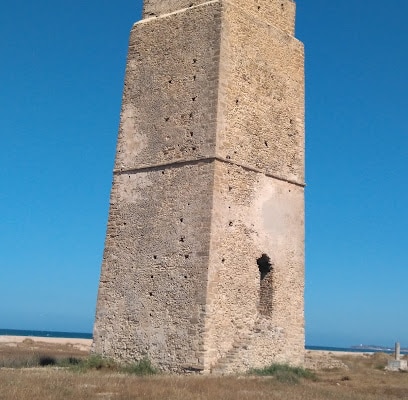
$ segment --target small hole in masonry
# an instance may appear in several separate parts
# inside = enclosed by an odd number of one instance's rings
[[[196,147],[192,147],[192,150],[195,151],[196,149]]]
[[[153,315],[152,313],[149,314],[151,318]]]
[[[196,99],[197,97],[197,96],[193,97],[192,98],[193,103]]]
[[[190,119],[194,118],[193,117],[193,113],[190,113],[189,116]]]
[[[153,296],[153,293],[151,292],[148,293],[150,294],[148,295]]]
[[[190,132],[190,137],[193,137],[194,133],[192,132]]]
[[[229,226],[233,226],[233,221],[230,221],[229,224]]]
[[[171,83],[173,82],[171,78],[168,82],[171,84],[173,84]]]
[[[152,280],[154,277],[152,274],[151,276]]]
[[[222,258],[221,262],[222,261],[223,264],[225,262],[225,258]]]
[[[185,256],[185,259],[188,259],[189,257],[189,255],[187,253]]]
[[[196,64],[197,63],[197,59],[194,58],[193,60],[193,64]]]
[[[257,259],[257,264],[259,269],[260,275],[260,279],[263,280],[270,271],[271,271],[272,267],[269,256],[267,256],[264,252],[261,257]]]
[[[168,122],[170,118],[169,117],[165,117],[165,121]]]
[[[196,75],[194,75],[193,78],[194,81],[196,81]]]
[[[240,100],[236,99],[236,103],[238,106],[239,102],[239,101]]]
[[[183,223],[184,219],[185,218],[180,218],[180,222]]]
[[[265,146],[268,147],[268,142],[266,141],[264,141]]]
[[[184,243],[185,239],[184,237],[181,237],[179,241],[183,243]]]
[[[156,259],[157,259],[157,255],[154,255],[153,258]]]
[[[185,275],[184,278],[187,279],[187,275]]]
[[[232,189],[232,187],[230,185],[228,189],[230,192]]]

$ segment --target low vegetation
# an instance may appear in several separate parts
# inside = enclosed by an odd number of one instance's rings
[[[308,379],[316,381],[318,376],[313,372],[309,370],[299,367],[295,367],[285,364],[273,364],[269,366],[261,369],[252,369],[249,373],[254,375],[263,376],[273,376],[280,382],[291,384],[295,384],[299,383],[300,378]]]
[[[98,399],[125,400],[137,399],[144,400],[162,399],[171,400],[187,399],[192,400],[287,400],[381,400],[408,399],[408,374],[387,372],[384,368],[390,358],[387,354],[364,355],[330,355],[341,367],[321,369],[313,372],[302,368],[295,368],[285,365],[275,364],[263,369],[254,369],[248,374],[233,376],[207,376],[197,375],[177,376],[158,373],[147,358],[132,365],[122,366],[108,359],[92,356],[71,346],[42,344],[37,342],[17,344],[13,347],[0,344],[0,400],[52,400],[56,399],[71,400],[94,400]]]

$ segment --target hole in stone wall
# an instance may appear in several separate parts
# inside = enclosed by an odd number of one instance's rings
[[[165,121],[168,122],[170,118],[169,117],[165,117]]]
[[[230,221],[229,224],[229,226],[233,226],[233,221]]]
[[[281,9],[284,10],[284,5],[285,4],[281,3]]]
[[[229,185],[228,190],[231,191],[232,189],[231,185],[230,187]]]
[[[168,82],[169,84],[173,84],[171,83],[173,82],[171,78]]]
[[[260,258],[256,259],[260,275],[259,312],[263,315],[270,315],[272,311],[272,280],[273,276],[272,271],[272,264],[268,255],[263,253]]]
[[[196,64],[197,63],[197,59],[194,58],[193,60],[193,64]]]
[[[267,274],[271,271],[272,264],[270,263],[270,259],[264,252],[261,257],[257,259],[257,263],[261,277],[260,279],[263,280]]]
[[[224,263],[225,262],[225,258],[222,258],[221,262]]]
[[[190,132],[190,137],[193,137],[194,133],[192,132]]]
[[[156,259],[157,259],[157,255],[154,255],[153,258]]]
[[[189,257],[189,255],[187,253],[185,256],[185,259],[188,259]]]
[[[193,117],[193,113],[190,113],[189,116],[190,119],[194,118]]]
[[[186,242],[185,241],[185,238],[183,237],[181,237],[179,241],[182,243]]]
[[[180,222],[183,223],[184,219],[182,218],[180,218]]]
[[[194,75],[193,78],[194,81],[196,81],[196,75]]]
[[[184,275],[184,278],[187,279],[187,275]]]
[[[260,10],[261,6],[259,6],[257,7],[258,11]]]
[[[196,147],[193,146],[192,149],[194,152],[196,149]]]
[[[268,147],[268,142],[266,141],[264,141],[265,146]]]
[[[239,101],[240,100],[236,99],[236,103],[238,106],[239,102]]]
[[[149,296],[153,296],[153,293],[151,292],[149,292]]]
[[[165,171],[160,172],[163,174],[165,174]]]
[[[193,103],[196,99],[197,97],[197,96],[193,97],[192,98]]]

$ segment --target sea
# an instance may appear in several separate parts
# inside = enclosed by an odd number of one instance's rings
[[[52,331],[30,330],[2,329],[0,329],[0,336],[26,336],[39,337],[62,338],[73,338],[92,339],[92,333],[80,332],[64,332]],[[335,352],[354,352],[358,353],[364,352],[382,352],[391,353],[395,350],[391,348],[372,349],[358,346],[354,347],[334,347],[324,346],[306,345],[305,348],[307,350],[321,350]],[[408,349],[401,349],[401,354],[408,354]]]
[[[50,331],[28,330],[4,329],[0,329],[0,336],[25,336],[40,337],[63,338],[88,339],[92,339],[92,333],[74,332],[64,332]]]

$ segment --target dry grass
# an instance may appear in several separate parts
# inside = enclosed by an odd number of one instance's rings
[[[380,354],[371,356],[332,356],[340,359],[349,369],[337,369],[317,371],[317,380],[301,379],[298,384],[284,382],[274,377],[264,377],[247,375],[223,377],[205,376],[180,376],[158,375],[146,377],[139,377],[110,370],[91,370],[80,372],[54,366],[29,368],[0,368],[0,399],[43,400],[67,399],[78,400],[108,399],[117,400],[134,399],[149,400],[154,399],[177,400],[181,399],[204,400],[256,400],[260,399],[277,400],[324,400],[328,399],[339,400],[363,400],[408,399],[408,374],[387,372],[381,369],[388,361],[389,356]],[[22,364],[27,357],[46,355],[53,358],[75,357],[84,358],[87,354],[71,347],[30,344],[26,343],[16,347],[7,347],[0,344],[0,362],[4,364]]]

